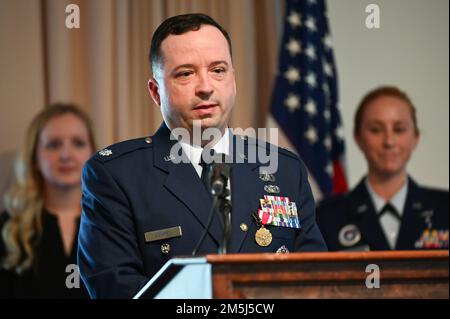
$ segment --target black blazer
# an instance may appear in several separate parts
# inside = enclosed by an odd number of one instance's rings
[[[33,264],[30,268],[19,275],[14,271],[8,271],[0,269],[0,298],[27,299],[33,298],[70,299],[86,299],[89,297],[87,291],[79,277],[79,273],[76,268],[77,256],[77,240],[74,240],[70,256],[66,256],[56,216],[44,210],[42,216],[43,233],[36,249],[37,253]],[[5,213],[0,215],[0,230],[2,230],[5,224],[9,219],[9,214]],[[0,261],[5,257],[5,245],[0,237]]]
[[[347,250],[390,250],[390,247],[382,229],[372,201],[363,179],[354,190],[347,194],[328,199],[319,204],[317,210],[317,221],[330,251]],[[441,190],[420,187],[409,176],[408,181],[408,192],[396,246],[395,250],[411,250],[418,249],[416,245],[425,230],[430,226],[432,230],[448,231],[449,219],[449,192]],[[428,218],[432,225],[428,225],[426,215],[432,215]],[[439,248],[448,248],[448,240],[447,247],[443,245]]]
[[[205,188],[191,163],[174,164],[168,155],[175,142],[170,140],[170,130],[163,124],[152,138],[142,138],[115,144],[98,153],[86,163],[83,173],[83,210],[79,238],[79,263],[81,275],[92,297],[109,297],[130,298],[171,258],[182,255],[190,255],[205,227],[210,207],[210,199]],[[284,245],[290,251],[325,251],[326,247],[315,220],[315,205],[307,178],[305,166],[296,155],[278,148],[279,154],[278,170],[275,175],[275,182],[265,182],[260,177],[259,167],[263,164],[248,162],[233,164],[231,179],[232,220],[231,253],[251,253],[275,252]],[[251,215],[257,211],[266,192],[263,187],[270,184],[278,185],[280,189],[278,196],[288,196],[298,207],[301,229],[269,227],[274,239],[268,247],[260,247],[255,241],[256,225]],[[217,253],[223,232],[220,222],[215,218],[208,235],[199,250],[199,254]],[[182,230],[182,236],[146,243],[144,233],[179,226]],[[233,141],[242,141],[247,148],[256,140],[232,135]],[[236,158],[245,158],[244,154],[235,151]],[[241,224],[248,225],[247,230],[242,230]],[[275,147],[265,143],[263,147]]]

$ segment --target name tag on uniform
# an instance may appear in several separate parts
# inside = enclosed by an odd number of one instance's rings
[[[148,242],[152,242],[171,238],[178,237],[182,236],[182,233],[181,226],[177,226],[175,227],[162,229],[154,231],[147,232],[143,235],[145,235],[145,241]]]

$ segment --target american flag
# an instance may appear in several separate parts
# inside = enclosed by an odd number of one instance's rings
[[[284,31],[279,54],[279,66],[272,99],[271,114],[277,123],[306,164],[311,176],[319,187],[323,197],[347,191],[347,184],[341,160],[345,152],[344,134],[338,104],[337,76],[334,62],[331,39],[327,21],[325,0],[286,0],[286,15],[284,25]]]

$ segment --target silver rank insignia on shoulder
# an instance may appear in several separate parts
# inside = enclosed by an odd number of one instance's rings
[[[106,148],[104,149],[100,151],[99,150],[99,155],[104,156],[108,156],[112,155],[112,151]]]
[[[272,174],[268,174],[267,172],[263,172],[263,173],[259,175],[259,177],[262,181],[267,182],[275,182],[275,176]]]
[[[353,246],[358,243],[361,239],[361,233],[359,229],[356,225],[352,224],[348,224],[340,229],[338,237],[339,241],[342,246],[349,247]]]
[[[278,193],[280,192],[280,188],[278,186],[274,185],[266,185],[265,184],[264,189],[267,193],[271,193],[273,194]]]

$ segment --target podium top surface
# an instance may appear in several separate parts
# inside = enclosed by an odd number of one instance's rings
[[[423,251],[375,251],[353,252],[314,252],[300,253],[278,254],[269,253],[263,254],[238,254],[218,255],[216,254],[206,255],[207,262],[214,264],[227,263],[225,264],[242,263],[281,262],[315,261],[351,261],[386,260],[434,259],[440,260],[449,258],[449,250],[425,250]]]

